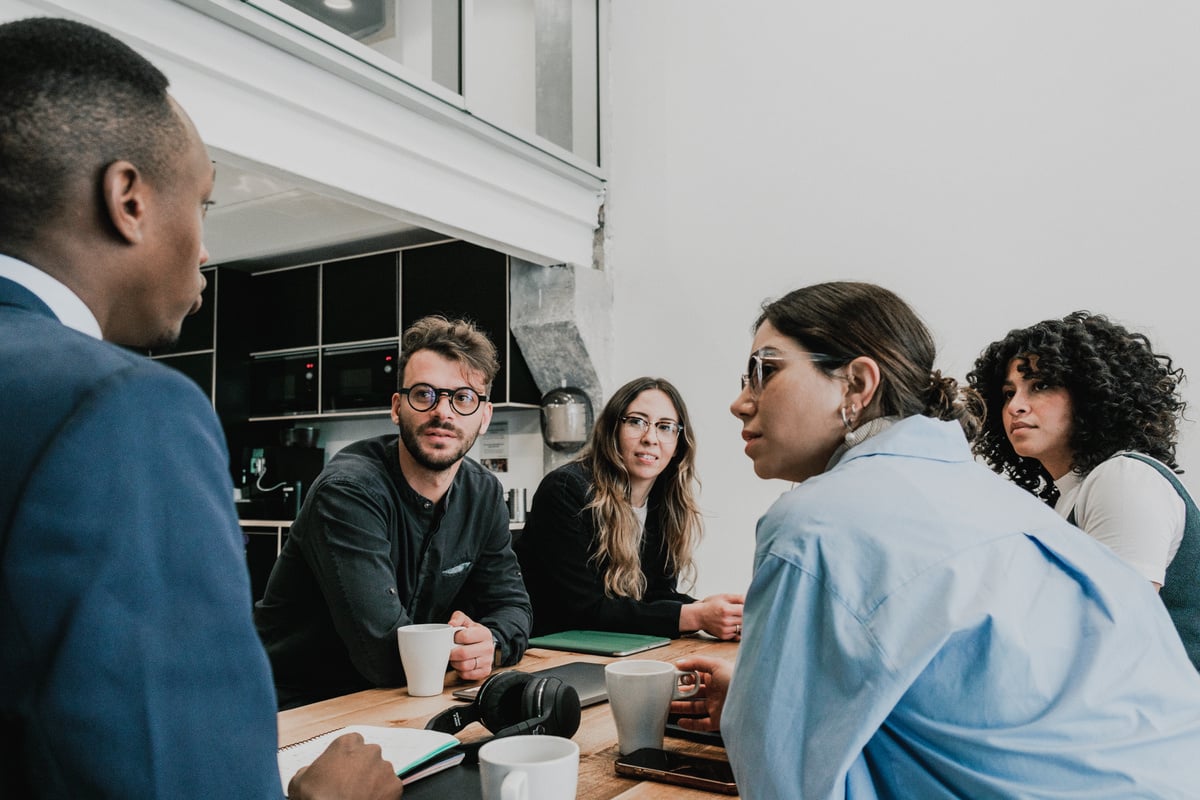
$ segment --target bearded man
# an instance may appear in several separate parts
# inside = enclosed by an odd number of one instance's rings
[[[279,706],[284,709],[372,687],[405,685],[406,679],[398,651],[396,629],[412,623],[444,622],[464,628],[457,632],[449,663],[463,680],[485,679],[494,666],[514,665],[524,653],[532,623],[531,607],[512,546],[502,488],[497,478],[465,454],[487,428],[494,411],[487,394],[499,367],[494,344],[470,322],[433,316],[416,321],[401,337],[400,384],[392,398],[391,415],[400,432],[358,441],[337,452],[312,486],[271,574],[262,600],[255,605],[255,621],[272,663]]]

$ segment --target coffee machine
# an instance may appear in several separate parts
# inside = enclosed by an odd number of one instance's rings
[[[325,448],[310,446],[262,445],[244,447],[242,451],[241,480],[237,502],[240,519],[273,520],[294,520],[307,492],[325,465]]]

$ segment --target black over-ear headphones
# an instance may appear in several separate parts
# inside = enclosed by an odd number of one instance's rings
[[[455,734],[473,722],[478,721],[495,735],[463,747],[473,756],[480,746],[491,739],[524,734],[546,734],[569,738],[578,730],[581,716],[580,700],[575,687],[554,676],[541,677],[514,670],[508,670],[491,675],[484,681],[473,703],[452,707],[434,716],[425,728]]]

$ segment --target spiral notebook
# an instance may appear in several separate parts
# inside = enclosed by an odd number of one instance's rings
[[[281,780],[285,794],[292,778],[299,769],[312,763],[335,738],[347,733],[359,733],[367,743],[377,744],[381,747],[383,758],[391,763],[397,775],[406,784],[458,764],[463,758],[463,752],[452,750],[461,742],[453,735],[436,731],[399,727],[352,725],[327,732],[291,745],[278,748],[278,758]]]

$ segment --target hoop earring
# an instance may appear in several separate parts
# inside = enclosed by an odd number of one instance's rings
[[[846,407],[842,406],[840,410],[841,420],[844,426],[848,432],[853,432],[854,429],[853,424],[855,415],[857,411],[856,407],[853,404],[850,408],[849,416],[847,413]]]

